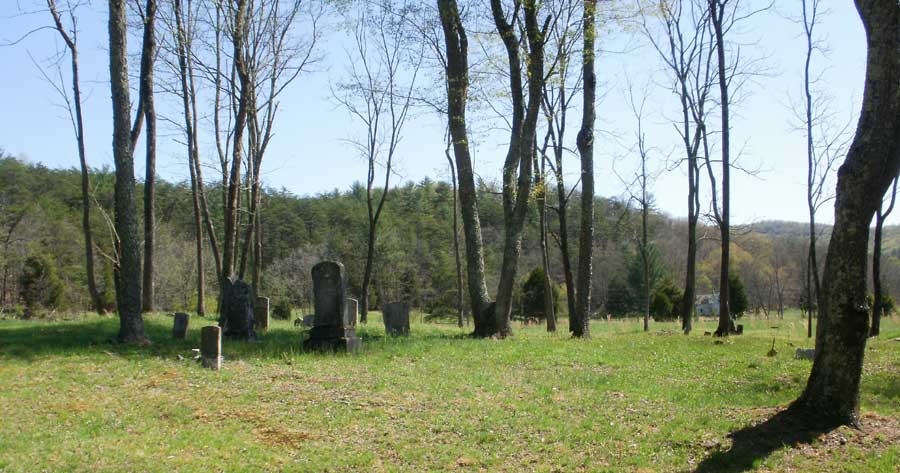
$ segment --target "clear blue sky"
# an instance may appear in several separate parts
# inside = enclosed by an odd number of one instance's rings
[[[804,43],[801,26],[784,17],[799,15],[799,1],[776,1],[777,11],[758,16],[745,27],[745,40],[757,38],[756,44],[744,46],[746,53],[765,58],[766,74],[747,86],[745,98],[736,106],[733,127],[733,154],[741,153],[740,164],[762,170],[757,177],[733,173],[733,220],[744,223],[767,219],[806,221],[805,199],[805,134],[793,130],[788,102],[801,96]],[[325,57],[314,72],[300,78],[283,96],[275,135],[264,165],[264,183],[302,195],[347,188],[355,181],[365,180],[365,163],[343,141],[355,132],[351,118],[330,99],[329,84],[340,77],[345,59],[342,34],[335,29],[325,37],[320,51]],[[51,167],[76,167],[78,162],[72,129],[54,91],[42,78],[29,56],[42,63],[63,47],[54,30],[39,31],[17,45],[0,48],[0,111],[0,146],[8,152]],[[605,96],[598,105],[598,129],[613,134],[598,134],[597,191],[604,196],[623,196],[623,184],[612,171],[612,162],[619,174],[628,174],[635,161],[625,150],[634,133],[634,120],[624,99],[626,75],[638,86],[649,80],[665,83],[655,52],[621,31],[602,37],[601,44],[613,50],[629,45],[627,53],[603,53],[597,68]],[[839,121],[853,120],[853,129],[862,94],[865,64],[865,37],[851,0],[822,0],[830,11],[820,28],[830,50],[827,58],[816,57],[816,68],[825,70],[821,87],[834,97],[833,106]],[[111,107],[109,99],[105,3],[97,0],[79,11],[81,70],[86,97],[85,110],[88,159],[92,167],[111,166]],[[399,152],[402,181],[419,180],[425,176],[444,180],[449,176],[443,152],[443,128],[440,117],[421,113],[408,124]],[[662,151],[656,155],[656,167],[662,167],[663,155],[676,146],[677,135],[665,118],[677,116],[678,108],[668,92],[656,86],[645,110],[648,144]],[[19,16],[20,11],[38,9],[35,0],[5,0],[0,3],[0,42],[10,41],[39,26],[50,23],[48,13]],[[188,176],[183,147],[173,140],[181,137],[174,128],[161,124],[157,172],[167,180],[183,180]],[[661,175],[652,186],[658,208],[674,216],[685,216],[685,173],[680,169]],[[503,134],[485,136],[475,149],[476,171],[484,178],[497,179],[505,151]],[[162,95],[157,100],[160,113],[178,119],[176,98]],[[823,222],[834,221],[830,204],[816,217]],[[209,165],[213,163],[209,138],[200,144]],[[578,161],[568,158],[569,181],[574,183]],[[136,174],[143,177],[142,152],[136,152]],[[129,48],[140,46],[135,30]],[[131,74],[137,74],[137,60],[130,60]]]

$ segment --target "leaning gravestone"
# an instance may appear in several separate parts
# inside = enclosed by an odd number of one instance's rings
[[[397,302],[386,304],[383,308],[383,321],[385,326],[385,330],[388,335],[395,336],[408,335],[410,330],[409,321],[409,304]]]
[[[269,324],[269,314],[270,300],[266,297],[257,297],[254,306],[254,316],[255,330],[257,331],[266,332]]]
[[[354,326],[348,319],[346,308],[346,277],[343,265],[337,262],[326,261],[316,264],[312,269],[315,315],[312,328],[309,337],[304,343],[304,348],[310,350],[325,350],[355,352],[362,343],[356,335]]]
[[[223,359],[221,352],[221,328],[213,325],[201,328],[201,360],[203,367],[218,370],[222,368]]]
[[[189,314],[180,312],[174,314],[173,333],[173,338],[185,340],[189,325]]]
[[[251,289],[249,284],[241,280],[226,279],[224,287],[225,293],[223,299],[223,306],[220,312],[219,326],[223,328],[223,334],[225,338],[250,340],[256,338],[254,330],[254,312],[251,297]]]
[[[358,319],[358,310],[359,302],[355,299],[349,297],[346,301],[345,309],[347,312],[347,319],[351,325],[355,326]]]

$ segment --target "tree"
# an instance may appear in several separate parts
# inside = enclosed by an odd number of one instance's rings
[[[146,163],[144,189],[144,259],[142,289],[142,312],[150,312],[154,311],[155,235],[156,231],[155,204],[156,188],[155,184],[156,176],[155,166],[156,158],[156,116],[154,96],[154,65],[157,54],[155,25],[157,13],[157,0],[146,0],[146,5],[141,14],[144,25],[143,41],[141,57],[139,101],[138,114],[143,114],[147,130],[145,141],[146,153]],[[133,144],[137,136],[133,134]]]
[[[466,114],[469,81],[468,72],[468,39],[460,14],[456,0],[437,0],[443,33],[447,62],[446,72],[449,131],[452,139],[459,188],[458,192],[464,231],[466,255],[467,284],[474,326],[473,336],[489,336],[491,329],[493,316],[486,286],[484,264],[484,247],[467,129]]]
[[[373,272],[378,224],[390,191],[390,180],[394,170],[394,160],[410,110],[415,85],[424,51],[407,51],[403,45],[409,41],[404,28],[406,9],[394,12],[390,3],[383,3],[360,13],[354,28],[354,51],[348,58],[350,63],[347,82],[340,84],[334,98],[355,118],[361,122],[365,130],[363,140],[349,140],[367,161],[366,200],[368,223],[366,260],[361,291],[360,321],[366,323],[369,304],[369,288]],[[384,167],[383,188],[376,196],[375,183],[380,165]],[[403,80],[406,76],[410,77],[406,84]]]
[[[709,25],[709,4],[701,0],[660,0],[651,2],[655,15],[645,14],[647,8],[642,5],[640,10],[642,30],[666,66],[673,79],[672,90],[679,100],[681,107],[681,119],[676,128],[683,143],[688,171],[688,235],[684,291],[680,307],[683,333],[689,334],[692,329],[692,320],[696,291],[697,225],[700,215],[700,145],[707,132],[705,124],[708,102],[712,85],[713,55],[716,50],[712,43]],[[650,18],[654,18],[662,27],[661,39],[652,29]]]
[[[559,289],[557,285],[553,284],[548,287],[545,280],[546,276],[542,267],[535,267],[530,273],[522,285],[522,307],[523,313],[527,316],[534,316],[540,318],[545,318],[549,312],[553,314],[554,310],[549,310],[544,306],[548,303],[552,305],[554,309],[558,308],[559,302]]]
[[[54,0],[47,0],[47,5],[53,19],[56,31],[60,34],[69,51],[71,67],[71,84],[73,95],[70,100],[63,87],[57,87],[67,106],[75,133],[81,173],[82,230],[84,235],[85,249],[85,264],[88,290],[91,298],[94,310],[103,313],[106,309],[101,300],[95,277],[93,239],[91,225],[91,195],[90,172],[87,162],[85,145],[81,90],[80,86],[75,6],[68,4],[68,14],[72,26],[70,31],[64,25],[59,11]]]
[[[109,0],[109,37],[110,81],[113,109],[113,152],[115,167],[115,195],[114,199],[116,246],[115,280],[117,307],[120,320],[119,341],[126,343],[147,343],[141,311],[141,259],[138,227],[136,215],[134,168],[131,142],[130,107],[127,60],[125,0]]]
[[[573,336],[585,338],[590,337],[589,324],[591,297],[592,263],[593,252],[594,174],[593,163],[596,86],[596,77],[594,68],[595,50],[595,28],[596,0],[585,0],[583,14],[583,30],[582,73],[584,82],[582,123],[576,141],[581,160],[581,180],[582,184],[581,207],[581,222],[579,238],[579,254],[576,290],[576,315],[570,319]]]
[[[866,30],[868,50],[865,90],[855,137],[844,162],[839,169],[835,205],[835,222],[828,247],[822,281],[822,298],[817,327],[815,354],[812,370],[804,391],[791,407],[796,412],[801,411],[824,426],[859,425],[859,391],[869,320],[866,294],[867,250],[870,224],[881,199],[900,169],[900,119],[900,36],[900,6],[894,0],[856,0],[856,6]]]
[[[729,273],[729,307],[735,318],[741,317],[748,308],[749,304],[748,298],[742,281],[736,272],[733,271]]]
[[[62,282],[57,273],[56,265],[45,255],[32,255],[26,259],[22,274],[20,276],[20,288],[25,305],[25,318],[31,318],[39,307],[53,308],[59,305],[62,293]]]
[[[873,288],[872,321],[869,336],[876,337],[880,334],[880,321],[882,314],[889,312],[886,308],[884,293],[882,285],[881,268],[883,227],[885,219],[892,213],[896,199],[898,177],[895,177],[890,196],[889,206],[885,210],[882,203],[880,203],[876,212],[876,223],[874,237],[873,262],[872,266],[873,276]]]

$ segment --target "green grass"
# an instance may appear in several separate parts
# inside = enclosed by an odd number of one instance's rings
[[[692,336],[679,335],[676,324],[653,324],[651,333],[642,333],[639,321],[593,322],[591,341],[570,339],[563,323],[560,332],[549,334],[541,327],[515,327],[515,338],[501,341],[468,339],[456,326],[414,322],[410,338],[386,338],[377,312],[359,331],[365,346],[358,356],[302,353],[302,332],[287,321],[275,321],[259,342],[224,342],[225,368],[219,372],[205,370],[191,360],[191,348],[199,347],[199,327],[215,321],[194,317],[187,341],[171,340],[171,317],[156,314],[145,319],[153,346],[141,348],[110,343],[118,328],[115,318],[88,317],[68,322],[0,321],[0,471],[433,471],[437,470],[540,471],[692,471],[706,459],[711,471],[739,471],[748,465],[770,471],[898,471],[900,448],[889,429],[871,433],[841,430],[851,441],[836,445],[825,436],[793,449],[780,449],[767,456],[728,455],[730,432],[765,419],[799,395],[808,374],[811,362],[792,359],[795,347],[811,347],[803,323],[795,313],[784,320],[744,320],[747,333],[716,344],[702,332],[713,329],[712,320],[698,323]],[[900,425],[900,342],[900,320],[886,319],[881,338],[868,343],[861,397],[864,422]],[[774,337],[778,356],[766,358]]]

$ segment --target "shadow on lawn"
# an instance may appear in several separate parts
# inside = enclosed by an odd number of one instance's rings
[[[756,468],[758,461],[764,459],[777,450],[786,447],[794,447],[801,444],[810,443],[819,436],[834,429],[831,428],[814,427],[808,420],[808,416],[801,411],[789,408],[778,413],[762,423],[740,429],[729,434],[733,441],[730,450],[718,451],[710,455],[700,463],[695,471],[699,473],[718,472],[743,472]]]
[[[11,358],[30,360],[44,356],[97,355],[114,355],[128,357],[156,356],[161,357],[191,356],[191,348],[200,348],[200,327],[216,324],[215,318],[191,317],[189,334],[185,340],[172,339],[171,317],[155,316],[145,319],[145,330],[153,344],[146,347],[119,344],[115,341],[118,331],[118,319],[114,317],[56,323],[37,322],[23,322],[11,327],[0,325],[0,359]],[[230,359],[280,359],[290,355],[315,355],[303,352],[302,345],[307,336],[305,330],[277,326],[253,341],[241,341],[223,340],[223,354]],[[468,338],[462,334],[450,334],[428,331],[408,337],[387,337],[376,329],[363,326],[358,329],[358,335],[363,341],[363,355],[385,351],[391,347],[426,341],[460,339]]]

